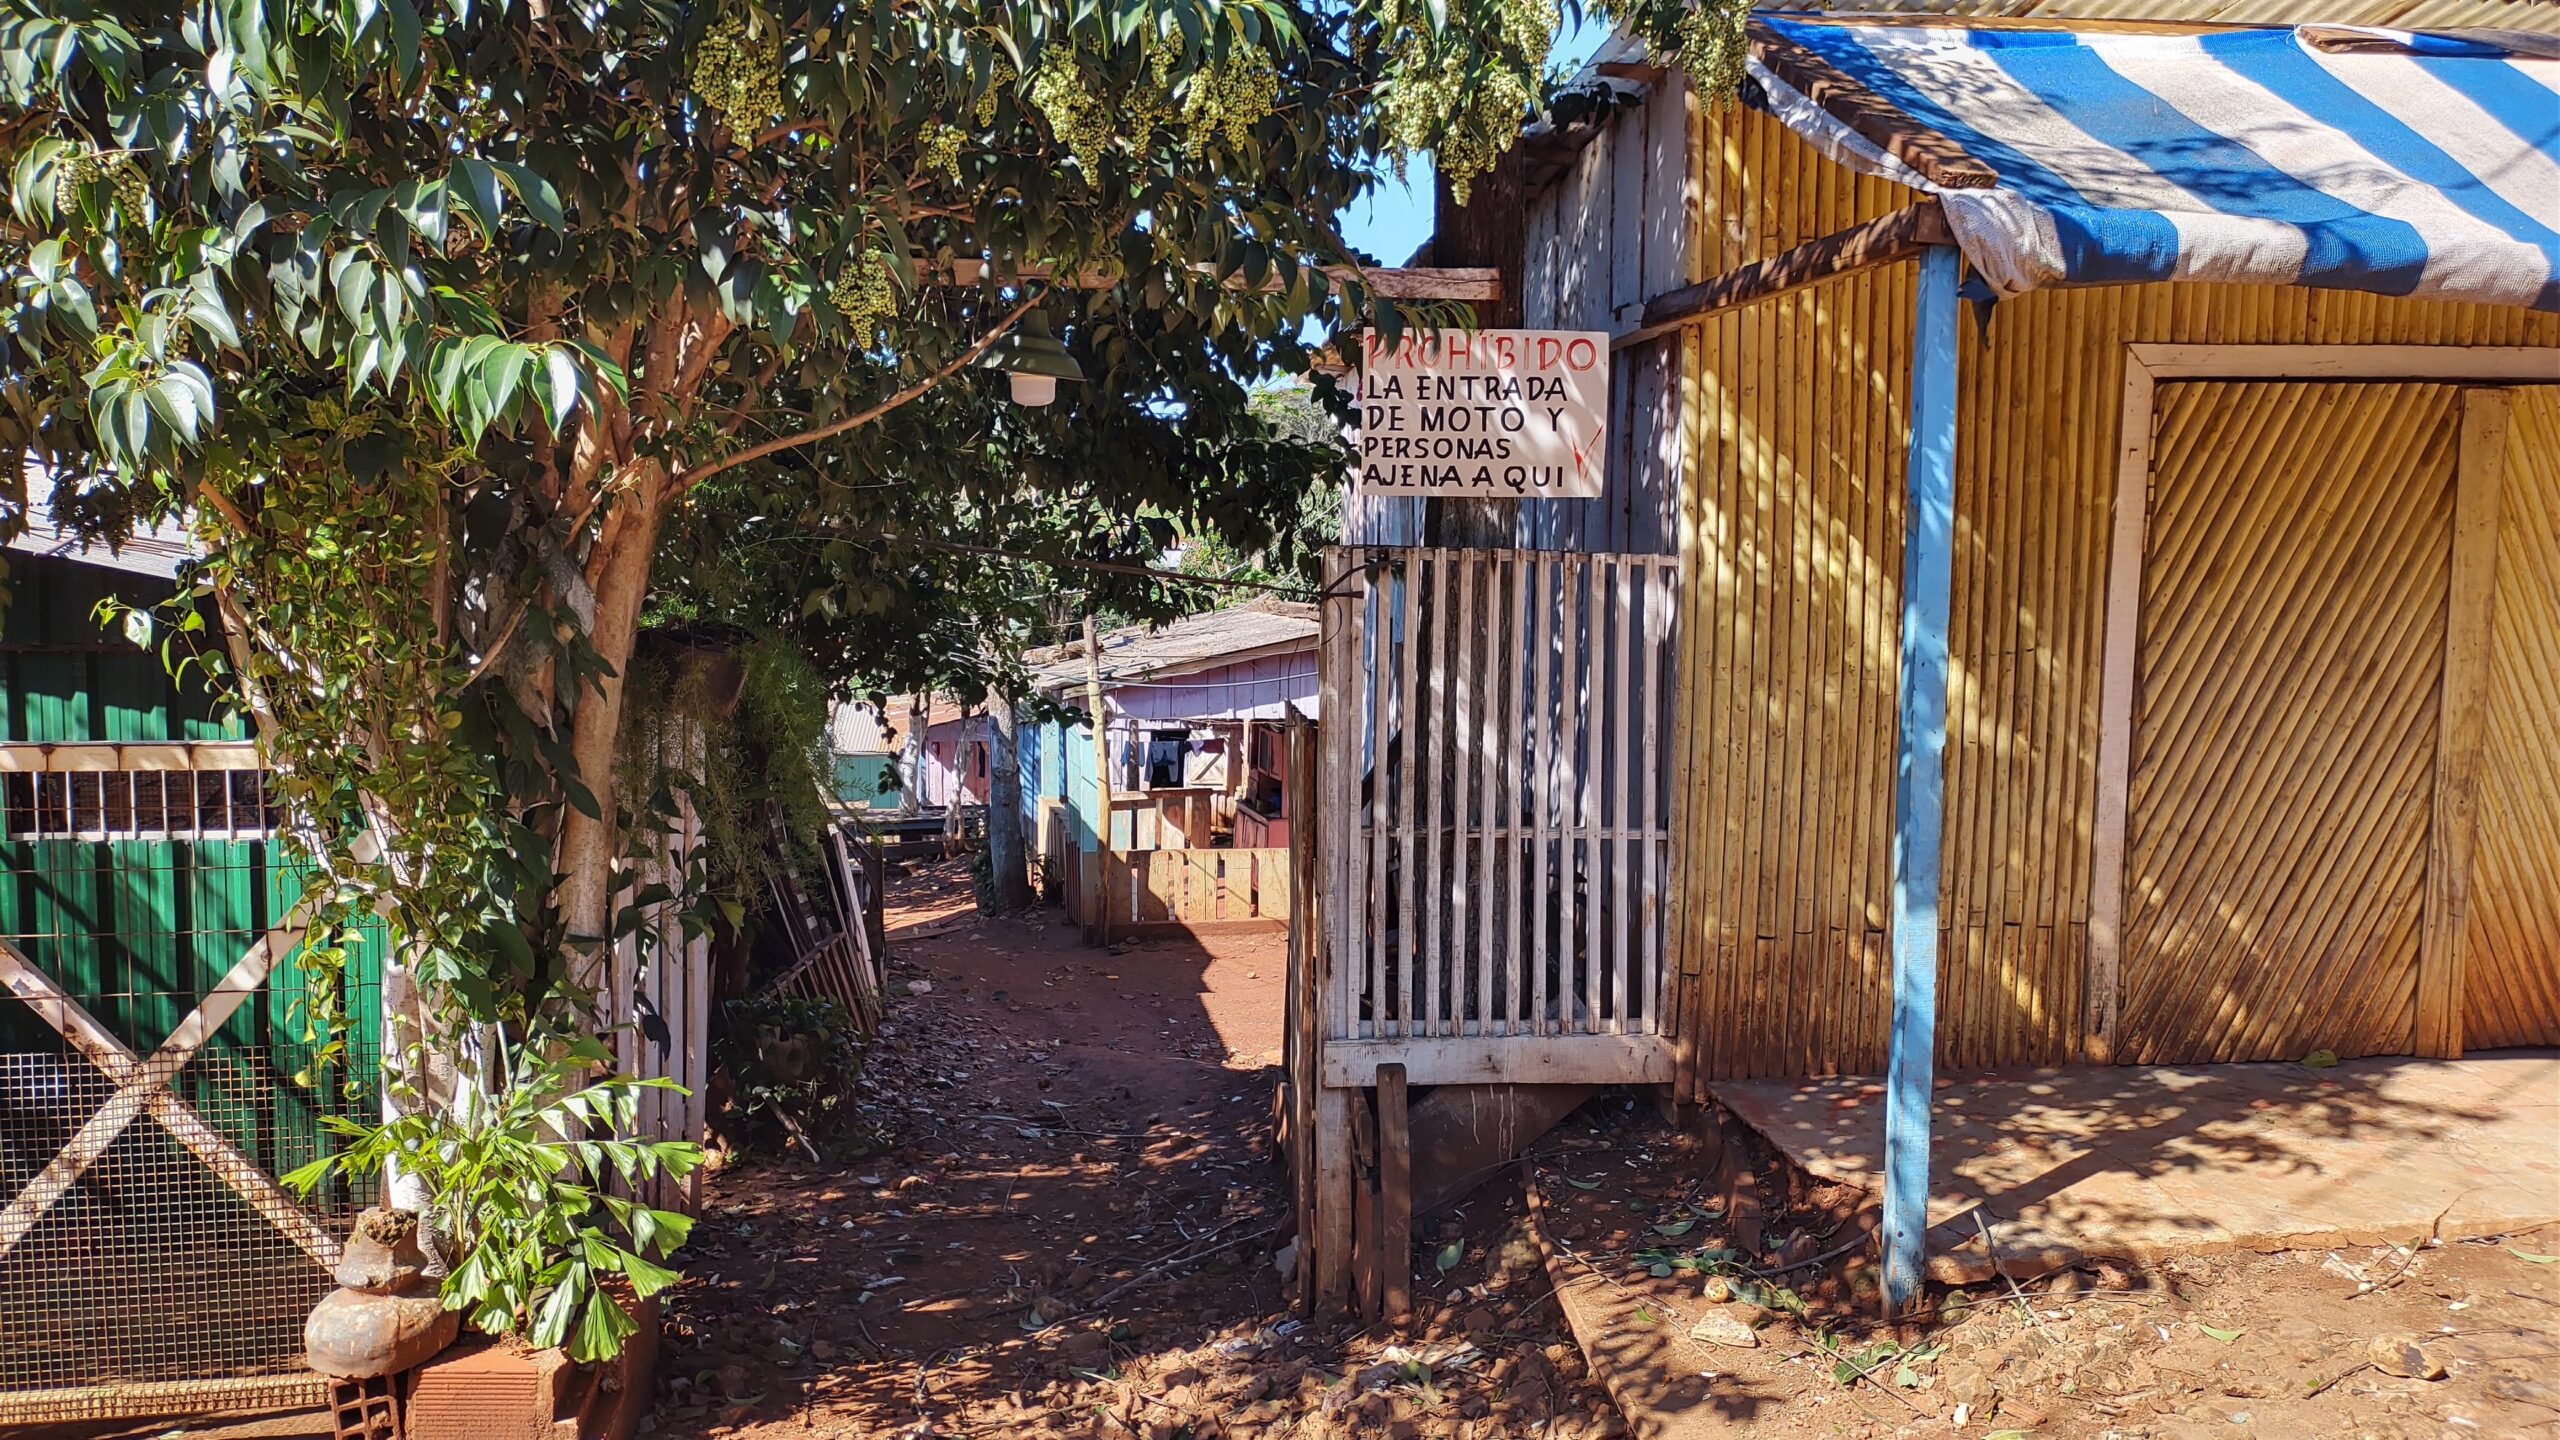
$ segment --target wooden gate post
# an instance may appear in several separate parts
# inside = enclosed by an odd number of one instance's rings
[[[1413,1199],[1407,1072],[1403,1064],[1383,1064],[1377,1070],[1379,1197],[1378,1241],[1374,1258],[1378,1271],[1384,1321],[1399,1328],[1411,1320],[1413,1268],[1412,1239]]]
[[[1960,257],[1955,247],[1939,244],[1922,253],[1911,365],[1906,531],[1901,579],[1903,595],[1895,829],[1891,860],[1893,1003],[1888,1069],[1884,1206],[1884,1303],[1888,1316],[1905,1312],[1920,1294],[1927,1218],[1931,1093],[1935,1036],[1946,700],[1953,522],[1953,467],[1957,405],[1957,309]]]

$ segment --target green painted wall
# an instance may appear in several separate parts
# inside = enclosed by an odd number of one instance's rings
[[[246,739],[249,733],[239,717],[219,711],[200,687],[178,688],[168,677],[158,656],[131,644],[93,618],[97,603],[115,594],[135,604],[158,603],[172,592],[168,582],[48,557],[11,556],[9,563],[7,612],[0,624],[0,742],[143,742]]]
[[[286,914],[300,884],[266,840],[36,840],[0,837],[0,932],[138,1054],[156,1048],[267,928]],[[11,556],[9,609],[0,624],[0,740],[12,742],[148,742],[247,738],[247,729],[198,690],[173,685],[157,656],[130,645],[94,620],[95,604],[113,592],[141,604],[169,594],[167,583],[51,558]],[[252,1157],[279,1173],[313,1158],[325,1140],[317,1122],[322,1113],[369,1114],[379,1106],[378,1000],[383,938],[364,935],[347,963],[348,1055],[323,1074],[312,1069],[318,1045],[306,1036],[310,974],[288,959],[254,1002],[243,1005],[178,1077],[176,1090]],[[87,1067],[27,1006],[0,997],[0,1050]]]

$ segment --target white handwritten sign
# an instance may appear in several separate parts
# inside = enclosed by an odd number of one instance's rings
[[[1453,330],[1407,331],[1390,347],[1373,331],[1364,332],[1362,348],[1360,458],[1355,490],[1370,496],[1439,496],[1493,499],[1596,497],[1601,494],[1604,471],[1604,427],[1610,375],[1609,335],[1601,332]]]

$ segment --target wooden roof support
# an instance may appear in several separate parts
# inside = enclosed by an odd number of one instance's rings
[[[1891,857],[1891,1021],[1886,1092],[1882,1291],[1886,1318],[1901,1318],[1922,1300],[1930,1171],[1931,1103],[1937,1022],[1949,625],[1955,526],[1959,254],[1949,245],[1929,248],[1922,257],[1912,334],[1899,679],[1894,835]]]
[[[1639,60],[1603,61],[1592,68],[1604,78],[1628,81],[1648,86],[1660,83],[1669,72],[1661,64]]]
[[[1932,197],[1857,226],[1794,247],[1781,253],[1656,297],[1646,303],[1641,324],[1649,330],[1769,298],[1822,280],[1914,257],[1934,246],[1950,244],[1952,239],[1941,205]]]
[[[1335,284],[1360,283],[1373,297],[1394,300],[1447,301],[1483,303],[1500,300],[1502,293],[1501,271],[1490,267],[1366,267],[1337,265],[1320,267]],[[969,287],[984,283],[988,264],[976,258],[960,258],[943,263],[920,259],[918,263],[925,282]],[[1075,288],[1094,290],[1111,288],[1120,278],[1117,271],[1089,270],[1075,280]],[[1277,274],[1268,274],[1258,286],[1248,284],[1240,274],[1227,278],[1225,288],[1275,293],[1284,288]],[[1044,268],[1031,267],[1005,280],[1048,280],[1052,278]]]
[[[1947,189],[1989,188],[1998,182],[1998,174],[1947,137],[1929,128],[1843,74],[1820,57],[1781,36],[1756,19],[1748,29],[1752,56],[1779,78],[1842,123],[1910,167],[1932,183]]]

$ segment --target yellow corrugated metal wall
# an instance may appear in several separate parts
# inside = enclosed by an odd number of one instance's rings
[[[1675,1000],[1691,1078],[1877,1071],[1884,1064],[1886,935],[1907,350],[1914,267],[1906,263],[1711,318],[1690,327],[1682,372],[1688,450],[1681,518],[1687,583],[1680,746],[1683,797],[1682,986]],[[2090,814],[2095,781],[2099,645],[2126,342],[2560,344],[2560,316],[2308,290],[2178,285],[2044,293],[1998,306],[1987,346],[1968,317],[1961,375],[1940,1034],[1942,1063],[1964,1067],[2064,1061],[2082,1052]],[[1834,166],[1765,114],[1735,107],[1700,118],[1698,270],[1715,274],[1909,203],[1911,193]]]
[[[2464,976],[2465,1048],[2560,1044],[2560,584],[2560,387],[2516,389],[2504,454],[2495,598]]]

